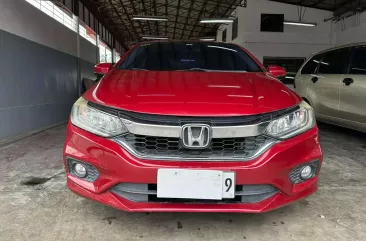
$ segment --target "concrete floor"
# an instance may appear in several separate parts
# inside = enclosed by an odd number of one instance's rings
[[[128,213],[116,210],[77,196],[66,188],[61,158],[65,127],[61,126],[0,148],[0,220],[0,240],[169,240],[307,240],[366,240],[366,134],[356,132],[324,124],[321,124],[321,141],[325,157],[320,177],[320,187],[317,194],[286,207],[264,214],[227,214],[175,213]],[[46,178],[41,180],[44,184],[34,186],[25,184],[32,176]]]

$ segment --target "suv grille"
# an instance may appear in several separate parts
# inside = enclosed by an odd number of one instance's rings
[[[270,138],[262,135],[253,137],[229,138],[213,138],[209,147],[205,149],[187,149],[183,147],[179,138],[161,137],[139,135],[131,134],[132,133],[119,137],[115,140],[123,144],[140,156],[151,157],[161,157],[189,159],[190,158],[196,159],[197,158],[204,159],[225,158],[241,158],[245,159],[254,155],[265,145],[274,142]]]

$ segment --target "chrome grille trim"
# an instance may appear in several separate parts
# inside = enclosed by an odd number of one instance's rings
[[[261,135],[269,124],[269,122],[265,122],[253,125],[235,126],[222,126],[212,127],[212,138],[227,138],[244,137],[248,137]]]
[[[182,126],[161,125],[143,124],[124,119],[121,119],[124,124],[130,133],[139,135],[167,137],[174,137],[178,138],[181,137]],[[246,137],[257,136],[262,134],[266,128],[269,122],[265,122],[253,125],[229,126],[211,126],[212,132],[212,138],[225,138]]]
[[[180,137],[181,130],[180,126],[157,125],[145,124],[133,122],[125,119],[121,119],[126,128],[128,129],[129,133],[131,133],[139,135],[156,136],[171,137]]]

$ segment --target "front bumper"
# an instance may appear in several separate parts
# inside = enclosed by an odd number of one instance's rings
[[[322,153],[319,143],[317,127],[293,138],[276,144],[256,159],[244,162],[236,161],[215,162],[139,160],[133,156],[112,140],[99,137],[78,128],[69,123],[64,150],[64,160],[67,172],[67,187],[77,194],[116,208],[128,211],[153,212],[264,212],[283,206],[312,194],[317,191],[317,176],[299,184],[293,184],[289,178],[289,174],[296,166],[319,159],[319,172],[322,160]],[[271,185],[279,190],[279,192],[261,201],[254,203],[212,203],[208,204],[159,202],[136,202],[123,198],[110,190],[120,183],[157,184],[157,170],[161,168],[177,168],[234,171],[236,175],[236,185],[251,185],[256,184]],[[99,176],[95,182],[87,182],[69,173],[66,163],[67,157],[91,164],[99,170]]]

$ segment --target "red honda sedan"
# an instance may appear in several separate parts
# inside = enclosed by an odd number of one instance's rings
[[[95,67],[95,73],[105,74],[103,78],[83,95],[73,106],[63,154],[67,174],[67,186],[74,192],[82,196],[122,210],[148,212],[264,212],[283,206],[317,192],[318,176],[322,161],[322,153],[313,109],[296,94],[275,78],[286,73],[283,68],[272,66],[266,69],[247,51],[236,45],[216,42],[183,41],[142,42],[133,48],[116,64],[100,64]]]

